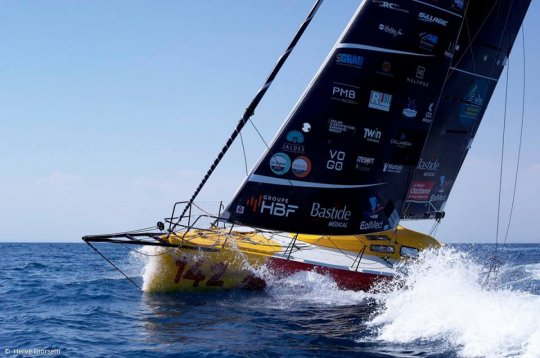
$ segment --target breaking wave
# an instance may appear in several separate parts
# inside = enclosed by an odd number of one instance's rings
[[[484,277],[484,267],[467,254],[450,248],[444,248],[439,250],[424,252],[416,262],[406,267],[407,275],[403,275],[403,287],[386,287],[386,292],[379,294],[377,299],[381,304],[380,312],[370,321],[370,325],[375,329],[378,340],[392,343],[407,344],[418,342],[444,342],[452,349],[457,349],[463,357],[502,357],[507,356],[540,357],[540,297],[527,292],[503,288],[486,289],[481,283]]]

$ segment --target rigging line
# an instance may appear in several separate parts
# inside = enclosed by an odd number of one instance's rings
[[[96,252],[112,266],[119,272],[134,285],[140,290],[142,290],[142,289],[134,280],[129,277],[120,269],[112,262],[98,250],[90,243],[89,242],[85,242]]]
[[[242,133],[239,133],[241,143],[243,154],[244,161],[245,167],[245,171],[247,177],[248,174],[248,169],[247,158],[244,143]]]
[[[526,52],[525,47],[525,35],[524,26],[522,23],[521,30],[522,34],[523,60],[523,79],[522,98],[522,102],[521,121],[519,142],[518,149],[517,161],[514,180],[514,184],[512,198],[511,206],[509,216],[508,224],[504,238],[504,242],[506,244],[511,224],[513,213],[517,188],[520,163],[522,144],[524,124],[525,112],[525,102],[526,80],[526,60],[525,56]]]
[[[131,248],[125,245],[126,244],[120,244],[124,247],[129,251],[132,252],[134,252],[141,255],[148,257],[157,257],[162,256],[166,254],[167,254],[167,252],[163,252],[158,254],[149,254],[143,253],[143,252],[136,249]]]
[[[510,21],[510,16],[512,13],[512,8],[515,1],[516,0],[512,0],[509,7],[508,12],[506,15],[506,19],[504,23],[504,27],[503,28],[501,37],[498,44],[497,49],[498,53],[500,52],[504,42],[505,38],[504,34],[507,33],[506,40],[509,40],[510,36],[510,34],[506,32],[508,26]],[[496,62],[492,63],[492,67],[490,72],[490,76],[492,76],[495,71],[496,67]],[[510,53],[510,49],[505,53],[505,57],[509,57]],[[499,11],[500,13],[500,8]]]
[[[438,220],[437,219],[436,224],[434,228],[433,235],[431,236],[435,237],[437,233],[439,227],[440,227],[441,222],[442,221]]]
[[[128,231],[120,232],[109,234],[108,235],[114,236],[118,235],[127,234],[133,234],[138,233],[151,232],[158,227],[155,225],[150,227],[132,230]]]
[[[438,226],[439,222],[436,220],[433,224],[429,232],[430,237],[431,236],[434,236],[435,230],[436,232],[436,227]]]
[[[209,212],[205,210],[198,205],[194,203],[192,205],[198,209],[205,214],[207,214],[208,216],[212,216],[214,215]],[[196,215],[191,215],[194,216]]]
[[[504,107],[503,126],[502,133],[501,156],[500,163],[499,182],[498,203],[497,214],[496,237],[495,250],[497,250],[499,236],[500,216],[502,189],[503,174],[504,164],[505,140],[506,126],[507,114],[508,96],[509,80],[510,60],[508,59],[506,71],[505,97]]]
[[[320,6],[324,0],[316,0],[310,11],[286,50],[279,59],[275,66],[266,80],[265,84],[261,87],[246,109],[243,115],[237,124],[233,132],[214,161],[185,207],[177,222],[173,225],[172,230],[176,228],[181,220],[184,216],[193,202],[208,180],[236,138],[247,122],[253,115],[256,108],[266,93],[275,78],[292,51],[296,46],[299,40],[315,15]]]
[[[465,57],[470,50],[471,55],[471,59],[473,70],[477,74],[477,69],[475,57],[475,53],[473,49],[473,44],[484,29],[488,21],[496,9],[499,11],[493,16],[499,16],[500,12],[501,4],[501,0],[497,0],[493,4],[481,25],[478,28],[476,32],[472,37],[471,35],[470,28],[467,15],[467,11],[464,16],[464,27],[466,27],[467,34],[468,40],[468,45],[462,53],[460,58],[455,62],[454,68],[458,68],[461,62]],[[468,136],[469,140],[473,140],[475,136],[475,131],[474,126],[470,128],[470,133]],[[464,162],[469,150],[469,149],[464,150],[461,156],[461,163],[460,168]],[[467,5],[467,9],[468,10],[470,3]]]
[[[497,4],[499,4],[501,0],[497,0],[493,5],[489,12],[486,15],[482,23],[478,28],[478,29],[471,40],[470,36],[470,32],[468,32],[470,41],[466,48],[463,51],[460,57],[456,62],[454,66],[455,67],[457,68],[463,59],[464,59],[467,52],[472,46],[472,42],[476,40],[476,39],[479,35],[481,31],[489,19]],[[465,12],[464,17],[465,18],[469,4],[467,4],[467,8]]]
[[[473,72],[475,73],[479,72],[477,70],[476,63],[473,51],[472,40],[471,36],[469,23],[468,21],[468,17],[465,17],[465,26],[467,31],[467,35],[469,40],[470,48],[467,50],[470,50],[471,54],[472,64],[473,68]],[[456,66],[455,66],[456,68],[458,67]]]
[[[269,145],[268,144],[258,129],[254,123],[250,118],[249,121],[250,122],[257,133],[262,141],[265,145],[268,150],[270,149]]]

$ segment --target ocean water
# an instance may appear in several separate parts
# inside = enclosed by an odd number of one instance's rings
[[[425,254],[413,264],[401,269],[407,274],[403,285],[382,287],[376,292],[340,291],[328,277],[309,272],[271,281],[265,290],[256,292],[237,290],[207,293],[148,294],[139,290],[84,244],[0,244],[0,354],[7,356],[128,357],[197,356],[267,356],[452,357],[540,357],[540,245],[507,245],[499,248],[499,256],[503,263],[496,280],[487,287],[482,284],[486,262],[493,253],[494,245],[456,245]],[[122,246],[101,244],[99,248],[142,286],[146,267],[152,264],[152,258],[140,255]]]

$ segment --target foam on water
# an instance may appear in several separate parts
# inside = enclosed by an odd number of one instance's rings
[[[268,287],[267,291],[275,300],[277,305],[281,308],[287,308],[293,306],[304,305],[308,304],[313,305],[342,306],[360,304],[372,295],[364,292],[360,292],[340,290],[335,282],[330,277],[315,272],[305,271],[281,278],[267,278]]]
[[[273,277],[261,268],[257,273],[265,279],[268,285],[262,299],[270,298],[265,304],[281,310],[309,306],[352,306],[365,304],[367,300],[379,302],[380,311],[375,313],[368,324],[373,330],[373,339],[384,343],[409,345],[421,342],[438,345],[443,344],[442,350],[458,351],[461,357],[500,357],[505,356],[540,357],[540,297],[528,292],[502,288],[486,289],[481,283],[485,273],[485,268],[468,254],[448,247],[439,250],[423,252],[419,259],[403,267],[401,285],[386,285],[371,293],[340,290],[330,277],[313,272],[301,272],[282,278]],[[136,255],[135,262],[144,262],[143,275],[143,290],[152,277],[160,273],[159,261],[154,258],[162,253],[162,248],[145,247],[142,255]],[[523,272],[529,273],[530,277],[538,279],[540,264],[523,265]],[[512,270],[512,267],[503,267],[502,271]]]
[[[540,280],[540,263],[536,263],[538,264],[534,264],[526,265],[524,268],[527,273],[531,275],[531,279],[536,280]]]
[[[419,341],[444,341],[451,347],[459,350],[461,355],[468,357],[484,356],[488,357],[509,356],[540,357],[540,297],[526,292],[514,291],[507,289],[485,289],[481,284],[483,267],[466,254],[449,248],[424,252],[416,262],[406,268],[408,274],[403,277],[404,286],[389,288],[386,293],[378,294],[378,300],[383,305],[381,311],[369,324],[377,330],[378,340],[395,343],[413,343]]]

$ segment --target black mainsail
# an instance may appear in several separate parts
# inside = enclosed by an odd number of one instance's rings
[[[462,23],[466,5],[463,0],[392,1],[363,1],[344,32],[280,130],[270,147],[244,182],[222,216],[225,220],[244,225],[290,232],[345,235],[380,231],[397,227],[411,179],[424,145],[451,62],[452,56]]]
[[[402,215],[407,219],[431,219],[442,216],[442,211],[485,112],[487,106],[506,63],[531,0],[476,0],[469,3],[464,24],[446,84],[424,149],[413,176]]]

